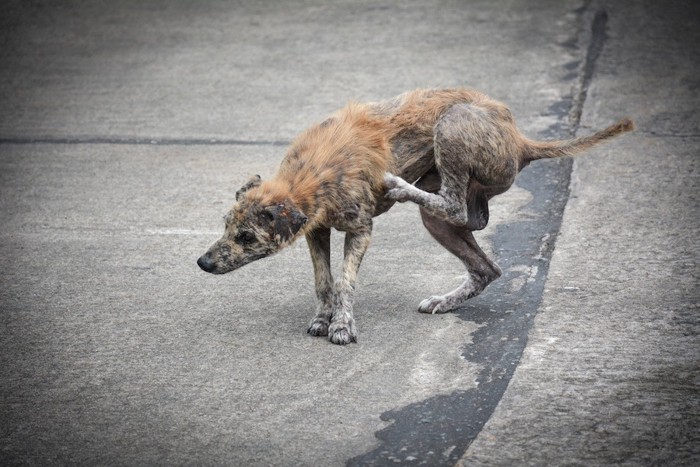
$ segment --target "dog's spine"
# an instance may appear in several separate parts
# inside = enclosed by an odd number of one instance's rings
[[[558,141],[538,141],[526,140],[525,148],[523,154],[523,161],[528,162],[540,159],[573,156],[590,148],[601,142],[620,134],[634,130],[634,124],[631,119],[625,118],[610,126],[591,135],[568,140]]]

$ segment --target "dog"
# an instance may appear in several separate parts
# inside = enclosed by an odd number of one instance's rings
[[[223,274],[275,253],[302,236],[306,237],[314,269],[317,311],[308,328],[308,334],[327,337],[332,343],[341,345],[357,342],[358,334],[352,312],[353,300],[359,267],[370,242],[373,218],[387,211],[396,201],[418,203],[423,224],[436,240],[465,264],[468,276],[460,286],[447,294],[432,296],[420,303],[418,311],[426,313],[446,313],[478,294],[501,274],[501,270],[478,246],[471,232],[485,228],[489,219],[488,200],[509,189],[519,172],[534,160],[575,155],[609,138],[634,129],[633,121],[625,119],[591,135],[563,141],[533,141],[519,133],[508,107],[479,92],[467,89],[414,90],[385,101],[365,104],[351,103],[321,123],[301,133],[291,144],[276,174],[264,182],[256,174],[236,192],[234,205],[225,217],[225,234],[196,262],[202,270],[215,274]],[[330,228],[345,232],[342,276],[334,282],[330,265]]]

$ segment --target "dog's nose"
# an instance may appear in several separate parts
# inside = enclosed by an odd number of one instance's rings
[[[202,255],[197,261],[198,266],[203,270],[207,272],[212,272],[215,268],[215,264],[212,260],[211,256],[207,253],[207,254]]]

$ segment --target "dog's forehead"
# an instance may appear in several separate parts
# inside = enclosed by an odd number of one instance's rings
[[[259,216],[260,212],[263,208],[256,203],[250,203],[248,200],[244,199],[235,204],[231,209],[224,217],[227,227],[238,226],[254,223]]]
[[[227,227],[228,227],[240,224],[245,218],[245,208],[241,207],[240,203],[236,203],[224,216],[224,219]]]

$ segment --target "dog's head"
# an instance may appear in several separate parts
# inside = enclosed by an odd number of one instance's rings
[[[249,263],[273,254],[292,242],[307,221],[307,217],[299,210],[288,197],[273,203],[258,191],[262,179],[256,175],[247,182],[236,194],[236,202],[225,218],[225,231],[223,236],[196,262],[202,270],[215,274],[223,274],[239,268]]]

